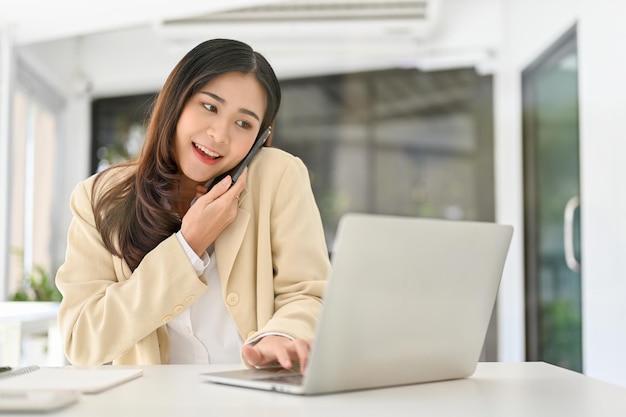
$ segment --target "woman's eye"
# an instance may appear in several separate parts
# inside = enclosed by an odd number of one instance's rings
[[[217,108],[211,104],[208,104],[204,103],[203,106],[209,111],[213,112],[217,111]]]
[[[251,126],[248,122],[241,120],[240,120],[236,122],[240,127],[246,128],[250,128]]]

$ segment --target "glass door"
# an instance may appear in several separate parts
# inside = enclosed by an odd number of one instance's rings
[[[543,361],[577,371],[582,370],[580,245],[579,154],[578,81],[576,29],[572,28],[529,67],[522,73],[523,103],[523,117],[525,214],[526,292],[527,359]]]

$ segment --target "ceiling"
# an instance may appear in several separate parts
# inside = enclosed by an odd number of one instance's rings
[[[0,0],[0,27],[8,28],[18,45],[42,42],[128,28],[134,26],[157,23],[165,19],[186,17],[208,12],[224,10],[224,6],[196,0],[178,0],[174,2],[167,0],[112,0],[92,2],[76,0]],[[240,0],[229,0],[234,7],[257,2]]]
[[[268,58],[280,77],[286,78],[402,67],[432,70],[476,66],[493,61],[494,32],[500,28],[497,18],[499,0],[343,0],[230,0],[226,1],[188,0],[109,0],[97,2],[70,0],[0,0],[0,30],[9,35],[31,67],[44,69],[44,76],[61,90],[76,89],[102,95],[115,94],[125,91],[149,91],[162,84],[162,79],[183,54],[201,41],[217,37],[238,39],[248,43]]]

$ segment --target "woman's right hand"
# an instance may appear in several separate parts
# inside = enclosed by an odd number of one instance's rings
[[[199,257],[205,252],[206,248],[210,246],[224,229],[235,219],[238,211],[239,197],[246,185],[248,169],[246,168],[235,184],[230,187],[231,177],[227,176],[212,188],[208,193],[201,195],[189,209],[182,219],[181,232],[185,240]]]

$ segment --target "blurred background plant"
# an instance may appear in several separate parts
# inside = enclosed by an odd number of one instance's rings
[[[57,302],[61,301],[62,296],[54,284],[50,274],[43,266],[37,264],[33,266],[31,271],[27,271],[23,270],[20,284],[17,290],[11,297],[11,301],[40,301]],[[13,255],[18,256],[23,261],[23,250],[15,247],[12,251]],[[23,262],[19,263],[23,266]]]

